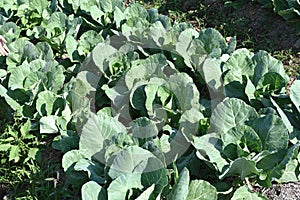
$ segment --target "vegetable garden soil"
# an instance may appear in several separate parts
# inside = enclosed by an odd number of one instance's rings
[[[293,183],[291,182],[292,183],[287,183],[279,185],[280,184],[276,184],[272,185],[272,187],[265,189],[267,188],[257,188],[256,191],[261,193],[265,196],[270,200],[296,200],[300,199],[300,183],[298,182]]]
[[[206,19],[206,27],[213,27],[224,33],[224,35],[232,34],[231,36],[236,35],[238,40],[238,47],[243,47],[252,48],[257,51],[263,47],[267,48],[268,51],[287,50],[292,48],[296,52],[300,52],[300,36],[296,34],[295,28],[291,26],[284,20],[270,9],[263,8],[258,4],[254,2],[247,2],[238,9],[224,6],[224,1],[214,0],[206,0],[204,1],[206,9],[205,11]],[[182,2],[182,11],[186,12],[193,10],[198,9],[199,5],[196,0]],[[243,43],[246,39],[253,41],[251,42],[257,46],[251,46],[243,45]],[[243,38],[247,32],[250,38]],[[267,41],[267,39],[269,44],[261,43]],[[191,21],[192,24],[195,24],[195,21]],[[224,30],[220,30],[220,25]],[[300,57],[298,57],[298,61],[300,61]],[[229,25],[231,29],[229,30]]]

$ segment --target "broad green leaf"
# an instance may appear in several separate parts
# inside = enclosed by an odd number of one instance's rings
[[[71,4],[72,9],[75,11],[76,14],[77,12],[79,8],[79,6],[82,10],[86,10],[86,4],[90,1],[85,0],[77,1],[79,0],[70,0],[66,1],[70,4]],[[92,4],[88,4],[89,6],[95,4],[95,2],[96,1],[92,0],[89,2]],[[64,3],[63,0],[60,1],[62,1],[61,4],[62,5],[64,5],[65,1]],[[66,10],[67,10],[67,8],[63,8]]]
[[[242,180],[249,176],[259,174],[259,170],[256,167],[256,163],[250,159],[242,157],[240,158],[238,158],[232,162],[231,162],[229,167],[220,175],[220,179],[222,179],[225,177],[236,175],[239,175]]]
[[[123,124],[122,124],[115,119],[111,117],[104,115],[105,114],[96,115],[92,112],[86,124],[83,127],[82,132],[80,138],[79,148],[80,150],[84,150],[88,151],[87,156],[91,156],[100,151],[104,146],[104,141],[106,140],[110,140],[115,136],[120,133],[127,133],[126,129]]]
[[[287,82],[289,81],[289,77],[286,74],[283,64],[278,60],[273,57],[266,52],[261,50],[262,51],[260,51],[254,55],[252,59],[255,65],[253,80],[254,85],[257,86],[259,82],[259,81],[263,76],[269,72],[274,72],[279,74]]]
[[[74,166],[74,169],[77,171],[83,171],[87,172],[89,179],[97,182],[98,183],[105,184],[106,182],[105,178],[104,177],[104,170],[98,163],[90,161],[90,160],[83,158],[79,160],[78,161]],[[72,162],[68,163],[71,164],[71,163]]]
[[[265,150],[257,154],[253,159],[256,163],[257,161],[257,168],[265,170],[269,170],[274,168],[282,159],[284,159],[286,152],[287,151],[283,150],[279,152],[270,152],[266,150]]]
[[[50,134],[54,133],[58,133],[58,128],[56,124],[56,122],[57,116],[51,115],[47,116],[43,116],[40,120],[39,122],[40,124],[40,133]]]
[[[148,188],[142,193],[140,194],[138,198],[134,199],[137,200],[149,200],[152,193],[154,190],[155,186],[154,184]]]
[[[81,67],[81,71],[85,70],[91,72],[92,72],[98,76],[101,75],[98,73],[104,73],[106,69],[106,66],[104,66],[104,60],[115,53],[116,53],[117,50],[113,47],[105,43],[99,43],[93,50],[91,55],[89,57]]]
[[[263,92],[272,92],[277,91],[284,87],[287,83],[287,82],[282,76],[275,72],[269,72],[265,74],[264,74],[258,82],[257,85],[256,89],[259,90],[261,90]]]
[[[262,142],[263,149],[266,150],[272,151],[276,150],[278,151],[287,148],[289,139],[288,131],[282,120],[276,115],[272,114],[268,114],[268,115],[254,119],[253,121],[249,122],[249,124],[256,132],[259,136]]]
[[[20,35],[20,31],[21,33],[20,27],[13,22],[7,22],[2,25],[0,25],[1,29],[0,27],[0,34],[5,38],[9,45],[14,39],[17,39]],[[10,47],[9,49],[11,50]]]
[[[221,66],[221,61],[218,59],[207,58],[204,62],[203,65],[201,65],[197,67],[197,71],[199,71],[205,81],[205,82],[209,87],[212,92],[211,96],[215,94],[212,93],[221,94],[222,94],[222,88],[223,84]]]
[[[192,180],[189,185],[189,189],[187,198],[185,199],[188,200],[217,200],[217,196],[218,197],[216,188],[209,183],[209,182],[202,180]]]
[[[243,125],[244,124],[248,121],[257,117],[257,113],[254,108],[248,105],[243,101],[239,99],[233,98],[226,98],[223,102],[219,103],[213,111],[210,121],[212,129],[217,133],[221,133],[221,132],[225,133],[230,129],[239,125]]]
[[[240,157],[240,156],[249,154],[253,152],[259,153],[262,149],[262,144],[260,139],[256,132],[249,126],[245,125],[239,125],[236,127],[231,128],[228,132],[224,133],[221,134],[221,136],[223,144],[223,152],[226,156],[230,158],[234,158],[236,156]]]
[[[91,15],[92,18],[96,21],[101,24],[103,24],[102,21],[102,17],[106,16],[105,15],[105,14],[98,6],[94,5],[92,5],[89,9],[89,11]]]
[[[65,172],[66,171],[72,166],[72,165],[76,163],[81,159],[86,158],[84,151],[76,150],[71,150],[64,154],[63,158],[62,159],[62,166]]]
[[[53,61],[54,57],[53,51],[50,45],[46,42],[38,42],[35,46],[37,49],[39,56],[40,54],[40,59],[42,59],[46,61],[46,62],[50,62]]]
[[[245,89],[245,93],[247,96],[249,101],[252,103],[252,101],[256,99],[255,93],[256,89],[254,85],[250,79],[248,78],[250,77],[247,77],[247,81]]]
[[[190,29],[185,30],[179,34],[178,40],[175,45],[176,45],[176,52],[178,52],[180,56],[182,56],[186,65],[191,68],[192,68],[190,61],[190,57],[193,52],[189,50],[191,44],[194,39],[195,38],[199,37],[199,33],[193,29],[190,28]]]
[[[129,99],[129,92],[124,79],[120,79],[115,87],[111,88],[108,87],[108,85],[103,85],[101,89],[103,89],[104,90],[106,95],[108,96],[111,101],[112,104],[116,110],[119,114],[121,119],[125,122],[132,121],[132,118],[129,111],[130,100]]]
[[[67,35],[65,41],[66,45],[66,49],[68,56],[72,61],[76,59],[76,52],[75,52],[77,49],[78,43],[75,38],[71,35]]]
[[[166,145],[160,148],[165,152],[164,158],[165,156],[165,162],[167,163],[171,163],[173,162],[181,156],[188,150],[191,145],[190,137],[189,139],[183,132],[175,130],[174,130],[169,133],[173,133],[172,134],[167,141],[167,138],[164,138],[164,140],[161,140],[161,145]]]
[[[7,57],[6,62],[7,65],[9,66],[7,71],[10,72],[9,67],[14,67],[21,64],[26,60],[29,61],[33,60],[37,58],[35,54],[35,50],[34,46],[30,41],[29,43],[28,38],[23,37],[17,39],[13,42],[8,45],[10,52]]]
[[[215,55],[214,52],[216,52],[216,49],[219,49],[220,53],[225,52],[227,49],[227,44],[224,37],[215,29],[211,28],[206,28],[208,29],[202,29],[199,33],[199,37],[196,39],[198,39],[202,42],[207,53],[212,55],[212,57],[220,57],[221,55],[219,54]]]
[[[47,88],[53,92],[56,93],[61,90],[66,78],[65,74],[65,70],[63,66],[61,65],[57,65],[55,64],[49,67],[49,63],[47,63],[43,69],[44,74],[43,78],[44,78],[43,84],[46,85]]]
[[[164,167],[163,163],[150,152],[137,146],[129,146],[123,150],[118,153],[114,159],[110,167],[109,174],[109,176],[113,179],[117,178],[123,174],[140,174],[148,172],[156,171],[160,169],[165,168]]]
[[[154,112],[155,106],[153,106],[153,103],[156,97],[156,95],[160,86],[164,84],[165,82],[166,81],[160,78],[154,77],[152,78],[151,78],[147,85],[146,85],[144,89],[146,96],[145,107],[147,110],[149,116],[151,119],[154,115]]]
[[[114,13],[114,19],[116,24],[116,28],[117,28],[119,29],[121,25],[121,23],[124,19],[125,21],[125,15],[121,9],[117,7],[116,6]]]
[[[75,84],[74,91],[80,95],[84,96],[88,96],[93,97],[95,91],[99,80],[99,77],[95,74],[89,71],[82,71],[78,73],[76,79],[77,80],[79,81],[78,85],[76,85],[77,83],[76,81]]]
[[[210,133],[212,134],[208,134],[198,137],[194,137],[194,141],[193,146],[197,149],[197,153],[196,154],[199,159],[210,162],[217,170],[221,172],[223,171],[225,166],[229,164],[222,156],[221,154],[222,148],[222,142],[218,134],[214,133]]]
[[[250,191],[247,186],[241,186],[241,187],[237,189],[234,193],[232,198],[230,199],[235,200],[247,199],[256,200],[267,200],[267,198],[258,193]]]
[[[129,89],[133,88],[134,84],[140,81],[145,80],[150,80],[150,78],[157,77],[161,78],[166,79],[166,75],[163,71],[163,67],[167,66],[167,61],[164,55],[162,54],[156,54],[151,56],[144,60],[140,60],[135,62],[129,71],[127,72],[125,77],[126,85]]]
[[[199,121],[204,118],[203,114],[197,109],[195,108],[191,108],[191,109],[184,112],[181,116],[179,120],[179,130],[186,136],[190,139],[192,139],[191,136],[193,135],[197,135],[199,127]]]
[[[296,182],[298,181],[297,175],[296,172],[297,174],[298,161],[295,159],[291,160],[289,160],[291,161],[287,163],[284,171],[282,175],[278,181],[279,183]]]
[[[121,8],[123,8],[123,5],[121,0],[102,0],[104,1],[99,2],[102,9],[105,13],[109,12],[113,12],[116,7]]]
[[[141,176],[142,175],[134,173],[136,174],[124,174],[118,177],[114,180],[112,181],[107,190],[108,194],[108,200],[125,200],[126,194],[128,190],[135,189],[142,189],[143,187],[141,183]],[[131,196],[127,197],[130,198],[130,197]]]
[[[68,18],[65,13],[61,12],[55,12],[53,13],[52,13],[48,22],[43,28],[45,32],[45,40],[49,42],[51,46],[55,49],[59,49],[63,43],[66,35],[66,31],[67,27],[66,24],[68,24]]]
[[[142,117],[137,119],[132,122],[131,121],[131,126],[132,132],[134,137],[141,138],[149,138],[157,136],[158,132],[158,130],[155,123],[151,120],[145,117]]]
[[[82,186],[81,190],[81,194],[82,200],[103,200],[107,199],[107,191],[102,187],[100,185],[93,181],[89,181]]]
[[[199,108],[199,103],[200,95],[198,90],[191,77],[190,77],[185,73],[176,73],[178,74],[171,75],[165,87],[174,94],[179,104],[179,108],[183,111],[190,110],[188,109],[195,108]],[[184,88],[184,90],[181,89]]]
[[[91,100],[95,98],[96,93],[96,89],[99,79],[94,73],[87,71],[82,71],[78,73],[76,78],[72,83],[73,88],[71,92],[72,103],[72,107],[73,113],[76,113],[76,116],[82,116],[82,111],[86,109],[90,110],[94,112],[95,112],[94,107],[94,105],[92,105]]]
[[[2,98],[3,96],[5,100],[12,109],[21,113],[22,111],[22,106],[16,101],[7,94],[8,92],[6,88],[4,86],[0,85],[0,95]]]
[[[53,107],[55,102],[57,98],[56,94],[50,91],[44,91],[38,94],[38,98],[36,104],[36,108],[40,115],[43,116],[51,115],[54,107]]]
[[[233,81],[224,86],[224,95],[227,97],[232,98],[236,98],[241,99],[245,101],[247,100],[246,89],[246,87],[244,83],[243,84],[238,81]]]
[[[300,91],[299,93],[300,89],[300,80],[295,80],[290,89],[290,97],[293,103],[296,107],[299,113],[300,113]]]
[[[288,118],[284,112],[272,97],[270,97],[270,99],[272,103],[275,107],[283,122],[287,129],[288,129],[289,133],[292,133],[294,129],[294,128]]]
[[[147,81],[139,81],[139,82],[135,84],[135,85],[132,89],[130,95],[130,102],[132,107],[140,112],[142,116],[146,116],[147,115],[145,105],[146,99],[146,95],[144,90],[145,86],[147,83]]]
[[[11,90],[20,89],[26,89],[26,90],[30,89],[30,85],[31,86],[38,83],[40,81],[41,75],[42,74],[38,74],[38,71],[46,64],[45,61],[41,60],[36,60],[30,63],[25,63],[17,68],[16,68],[11,71],[11,74],[8,85]],[[25,87],[25,81],[27,77],[30,77],[31,75],[31,78],[27,80],[26,85]],[[33,79],[36,74],[37,78],[35,83]]]
[[[45,0],[32,0],[29,5],[29,6],[32,10],[36,10],[41,17],[42,17],[43,11],[47,10],[47,9],[49,5],[49,1]]]
[[[186,200],[188,193],[189,189],[189,185],[190,179],[189,172],[187,168],[184,168],[180,174],[180,175],[175,185],[174,185],[170,195],[169,194],[168,199],[173,200]]]
[[[126,19],[133,18],[142,18],[146,19],[148,16],[147,10],[141,5],[139,4],[134,4],[132,5],[125,10]]]
[[[286,151],[284,151],[285,155],[275,167],[271,169],[271,173],[272,177],[279,179],[282,178],[282,177],[284,173],[288,173],[289,170],[292,170],[290,169],[286,169],[290,162],[296,157],[300,144],[300,142],[298,142],[295,144],[290,148]],[[290,166],[288,167],[293,168],[293,164]]]
[[[2,69],[0,69],[0,80],[2,80],[6,77],[7,73],[6,70]]]
[[[104,40],[101,35],[97,33],[97,32],[93,30],[90,30],[85,32],[80,36],[78,44],[78,51],[79,55],[86,55],[94,49],[94,47],[98,45],[98,43],[103,42]]]
[[[67,131],[65,134],[61,132],[61,135],[55,137],[52,143],[52,148],[59,150],[60,150],[63,152],[67,152],[73,149],[78,149],[79,147],[79,137],[77,133],[73,131]]]
[[[158,21],[151,25],[151,26],[149,30],[149,35],[154,42],[156,44],[153,46],[161,47],[165,45],[167,45],[173,42],[168,41],[168,37],[167,39],[168,33],[163,26],[163,24],[159,21]]]
[[[151,195],[151,198],[149,199],[153,199],[153,197],[156,197],[160,195],[158,194],[161,194],[165,188],[166,187],[167,187],[169,183],[168,172],[166,168],[162,168],[155,171],[146,172],[142,174],[141,180],[143,185],[145,189],[146,188],[154,184],[155,184],[155,188]]]
[[[241,83],[243,82],[243,75],[252,78],[254,71],[254,67],[255,67],[251,59],[253,57],[253,53],[248,50],[243,48],[244,49],[239,49],[233,52],[233,53],[224,65],[223,68],[223,72],[225,73],[224,82],[225,85],[229,84],[230,82],[237,81]]]
[[[48,63],[40,58],[29,63],[24,62],[22,65],[17,68],[11,68],[11,74],[8,85],[12,90],[21,89],[31,91],[35,95],[40,89],[40,84],[52,91],[56,92],[61,89],[65,79],[64,72],[64,66],[59,65],[55,62],[50,62]]]

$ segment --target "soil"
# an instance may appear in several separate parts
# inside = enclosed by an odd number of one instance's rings
[[[256,188],[256,191],[261,193],[265,196],[270,200],[299,200],[300,198],[300,184],[299,182],[294,182],[296,183],[275,184],[273,185],[269,188],[265,188],[259,187],[261,188]]]
[[[241,6],[238,10],[231,7],[224,7],[224,1],[218,0],[205,0],[204,3],[207,9],[203,13],[199,13],[199,17],[206,18],[206,27],[214,27],[227,36],[232,36],[236,35],[238,39],[240,47],[252,48],[256,51],[258,47],[265,47],[269,51],[294,49],[292,50],[300,52],[300,35],[297,35],[295,28],[291,26],[282,18],[278,15],[274,13],[272,9],[267,9],[263,8],[257,3],[250,1]],[[182,11],[186,12],[199,9],[199,1],[195,0],[191,0],[189,1],[182,1]],[[245,45],[248,43],[242,43],[247,40],[252,41],[255,46]],[[262,42],[267,42],[269,43],[259,44]],[[249,37],[251,38],[245,38],[245,36]],[[200,16],[204,14],[206,16]]]

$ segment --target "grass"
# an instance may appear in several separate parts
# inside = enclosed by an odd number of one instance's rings
[[[293,52],[292,48],[288,50],[282,50],[273,52],[273,56],[279,60],[281,60],[286,67],[287,72],[289,76],[294,77],[298,77],[300,74],[300,52]]]
[[[53,138],[48,136],[43,136],[34,138],[35,142],[29,144],[30,148],[38,148],[40,152],[36,158],[26,161],[28,151],[22,151],[19,156],[20,158],[19,162],[8,161],[8,154],[1,153],[0,182],[0,199],[6,198],[7,199],[14,199],[19,200],[23,199],[34,200],[47,199],[51,200],[68,199],[74,199],[74,194],[78,194],[78,191],[73,191],[72,188],[68,188],[65,184],[65,176],[61,166],[62,152],[52,149],[51,144]],[[0,138],[8,138],[4,132]],[[29,141],[23,141],[24,143]]]

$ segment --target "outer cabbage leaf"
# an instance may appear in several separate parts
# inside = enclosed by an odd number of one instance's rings
[[[230,165],[223,173],[220,177],[220,179],[224,179],[222,178],[235,175],[239,175],[242,180],[251,175],[259,174],[259,170],[256,168],[256,164],[253,160],[242,157],[241,158],[237,158],[237,159],[230,163]]]
[[[252,59],[255,65],[253,80],[254,85],[258,85],[259,80],[267,73],[270,72],[274,72],[279,74],[287,82],[289,81],[289,77],[286,74],[283,64],[278,60],[274,58],[266,52],[264,51],[260,51],[254,55]]]
[[[192,180],[189,185],[189,191],[186,200],[217,200],[217,196],[218,197],[216,188],[209,183],[209,182],[202,180]]]
[[[173,200],[186,200],[188,194],[189,188],[190,177],[189,172],[187,168],[184,168],[181,172],[179,177],[175,185],[174,185],[172,190],[168,197],[168,199]]]
[[[285,149],[288,147],[289,138],[288,131],[282,120],[276,115],[272,114],[268,114],[268,115],[254,119],[253,121],[249,122],[249,124],[256,132],[259,136],[262,142],[262,146],[263,150],[267,150],[271,152],[275,150],[277,151]]]
[[[216,169],[220,172],[222,172],[229,163],[223,158],[221,154],[222,150],[222,142],[218,134],[214,133],[210,133],[212,134],[208,134],[198,137],[194,137],[194,139],[193,146],[197,149],[197,153],[196,154],[198,158],[202,160],[207,161],[212,164],[210,166],[215,168]]]
[[[226,133],[222,133],[221,136],[223,144],[223,153],[229,158],[233,159],[237,157],[243,156],[247,156],[251,153],[254,152],[258,153],[261,152],[262,148],[262,144],[260,139],[256,132],[249,126],[245,125],[239,125],[235,127],[234,127],[227,132]]]
[[[296,107],[299,113],[300,113],[300,80],[296,80],[292,85],[290,89],[290,96],[291,100]]]
[[[224,101],[217,105],[218,106],[214,109],[210,120],[212,129],[213,130],[218,133],[222,133],[221,132],[225,133],[232,128],[238,126],[238,125],[242,125],[246,122],[253,119],[257,117],[258,115],[254,108],[248,105],[243,101],[239,99],[233,98],[226,98]]]
[[[165,168],[164,167],[163,163],[150,152],[141,148],[137,146],[131,146],[119,152],[114,159],[110,167],[109,174],[109,176],[113,179],[117,178],[123,174],[141,174],[143,173],[156,171],[160,169]]]
[[[124,174],[112,181],[107,190],[108,194],[108,200],[125,200],[126,198],[127,191],[133,189],[142,189],[143,187],[141,183],[141,174]]]
[[[82,199],[85,200],[103,200],[107,199],[107,191],[102,187],[94,181],[89,181],[83,185],[81,189]]]
[[[258,193],[254,192],[251,192],[248,188],[247,186],[243,186],[239,188],[234,192],[234,193],[232,198],[230,199],[235,200],[245,199],[260,200],[267,200],[267,198]]]
[[[87,151],[86,156],[90,157],[91,156],[100,151],[104,146],[104,141],[108,139],[110,139],[120,133],[127,133],[126,129],[122,124],[112,117],[106,116],[103,114],[96,115],[92,113],[86,123],[83,127],[82,132],[80,138],[79,149],[81,150],[85,150]]]

